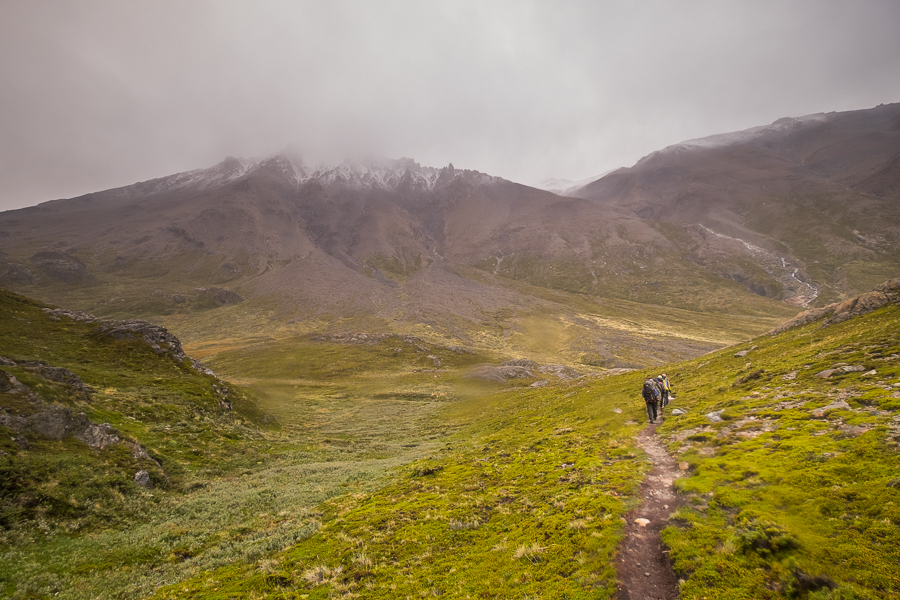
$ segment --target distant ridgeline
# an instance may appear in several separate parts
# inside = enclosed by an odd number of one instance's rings
[[[137,494],[140,489],[177,487],[187,472],[203,465],[205,452],[225,440],[245,438],[248,428],[269,420],[240,390],[232,390],[196,361],[186,356],[178,339],[163,328],[146,322],[101,320],[85,314],[55,308],[0,289],[0,466],[0,528],[15,528],[41,518],[77,520],[80,527],[101,523],[122,508],[125,498]],[[190,422],[196,430],[208,430],[207,442],[196,435],[185,435],[184,424]]]

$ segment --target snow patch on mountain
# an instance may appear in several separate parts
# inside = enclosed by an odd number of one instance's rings
[[[442,168],[425,167],[408,158],[361,161],[345,160],[339,163],[306,164],[303,160],[280,155],[264,159],[241,159],[230,157],[211,168],[194,170],[129,186],[128,191],[143,195],[151,195],[181,190],[201,190],[225,185],[252,173],[264,170],[279,174],[299,187],[313,180],[324,186],[336,185],[360,189],[374,188],[395,191],[403,189],[424,191],[460,178],[479,184],[493,183],[502,179],[471,170],[455,169],[452,163]]]

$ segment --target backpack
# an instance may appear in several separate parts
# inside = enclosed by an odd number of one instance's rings
[[[642,391],[642,395],[647,402],[652,401],[656,402],[659,400],[660,394],[659,390],[655,382],[650,379],[646,379],[643,385]]]

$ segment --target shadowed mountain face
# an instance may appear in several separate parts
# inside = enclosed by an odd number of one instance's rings
[[[180,315],[250,300],[281,323],[319,323],[318,328],[341,328],[349,318],[367,328],[428,327],[441,334],[471,340],[475,330],[502,330],[510,315],[550,315],[560,329],[584,328],[584,306],[613,299],[692,310],[783,318],[792,313],[789,305],[823,304],[869,288],[895,274],[900,263],[898,162],[900,158],[900,104],[863,111],[780,120],[771,126],[678,144],[579,189],[576,197],[564,197],[473,171],[422,167],[410,159],[314,168],[284,155],[257,162],[229,158],[214,167],[0,214],[0,286],[98,314]]]
[[[621,169],[572,193],[611,207],[626,208],[644,219],[675,224],[692,238],[688,258],[722,275],[740,280],[749,275],[717,259],[718,255],[744,256],[764,269],[770,281],[761,278],[755,284],[769,290],[775,281],[800,303],[808,302],[820,294],[836,300],[876,284],[872,270],[887,276],[896,272],[900,235],[900,103],[868,110],[814,115],[793,119],[782,119],[768,126],[681,143],[647,156],[630,169]]]

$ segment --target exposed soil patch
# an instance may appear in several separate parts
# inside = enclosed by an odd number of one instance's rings
[[[676,463],[659,442],[654,433],[658,425],[650,424],[638,435],[637,442],[653,462],[653,469],[644,482],[641,489],[643,504],[628,515],[625,537],[620,547],[616,567],[620,584],[616,600],[676,600],[678,596],[677,580],[666,551],[661,541],[661,531],[666,525],[668,517],[682,501],[675,493],[672,482],[681,475]]]

